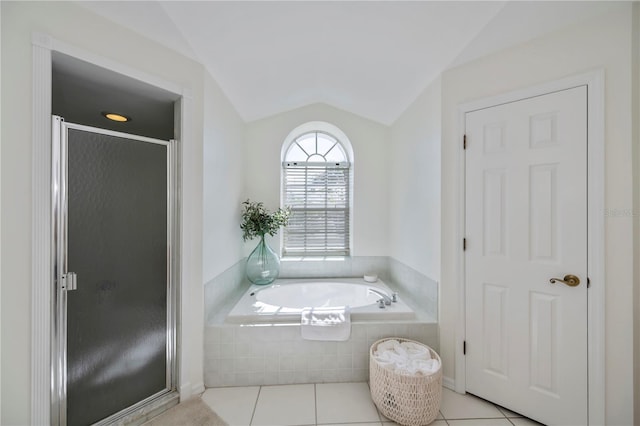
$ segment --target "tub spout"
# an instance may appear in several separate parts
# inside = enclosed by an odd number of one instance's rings
[[[368,291],[373,293],[381,297],[384,302],[385,305],[390,305],[392,301],[392,299],[385,293],[376,289],[370,288],[369,287]]]

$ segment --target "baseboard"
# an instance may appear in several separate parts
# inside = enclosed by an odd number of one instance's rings
[[[180,402],[185,401],[192,397],[193,392],[193,388],[191,384],[192,383],[186,382],[188,383],[185,383],[181,386],[180,387],[178,391],[180,396]]]
[[[205,387],[203,382],[198,382],[192,386],[192,396],[199,395],[200,395],[205,391]]]
[[[455,381],[453,378],[444,376],[446,377],[443,377],[443,387],[455,391]]]
[[[182,385],[179,389],[180,401],[185,401],[193,397],[201,394],[205,391],[205,387],[203,382],[199,382],[193,385],[189,382]]]

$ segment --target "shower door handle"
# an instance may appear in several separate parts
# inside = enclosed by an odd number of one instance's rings
[[[77,277],[76,273],[72,272],[68,272],[68,273],[62,275],[62,289],[68,291],[77,290]]]

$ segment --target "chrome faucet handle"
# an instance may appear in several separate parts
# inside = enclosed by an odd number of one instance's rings
[[[368,288],[368,293],[373,293],[381,297],[384,302],[384,304],[388,306],[389,305],[391,304],[391,298],[384,292],[383,291],[372,288]]]
[[[378,303],[378,307],[382,309],[386,308],[385,307],[385,303],[384,298],[383,300],[382,298],[377,301]]]
[[[392,295],[392,302],[394,302],[394,303],[398,301],[398,294],[397,292],[393,292]]]

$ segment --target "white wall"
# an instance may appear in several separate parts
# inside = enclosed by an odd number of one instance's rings
[[[35,290],[31,288],[31,191],[32,65],[32,32],[36,31],[141,72],[149,74],[188,90],[191,94],[191,121],[184,124],[190,139],[184,141],[184,177],[185,191],[183,195],[185,232],[183,250],[187,280],[184,284],[185,305],[202,306],[202,204],[203,70],[200,65],[138,35],[92,14],[70,2],[1,2],[2,82],[2,124],[1,203],[3,207],[1,220],[2,288],[0,338],[2,342],[1,375],[2,403],[3,409],[0,424],[17,425],[30,423],[30,378],[31,294]],[[202,381],[202,334],[196,335],[201,330],[202,312],[195,309],[185,317],[184,329],[193,330],[182,337],[188,359],[182,359],[183,373],[181,381],[195,386]]]
[[[2,379],[2,340],[0,334],[0,422],[2,418],[2,385],[1,387]],[[2,146],[2,136],[0,132],[0,224],[2,223],[2,199],[1,195],[2,179],[1,180],[2,172],[2,162],[1,158]],[[2,286],[0,283],[0,320],[2,317]],[[2,270],[1,266],[2,262],[2,244],[0,244],[0,278],[2,275]],[[0,102],[0,130],[2,127],[2,102]],[[2,7],[0,7],[0,26],[2,21]],[[0,225],[0,241],[2,240],[2,228]],[[2,80],[2,71],[0,66],[0,83]],[[0,59],[1,57],[1,45],[0,43]],[[0,87],[0,94],[2,91]]]
[[[319,103],[243,125],[213,80],[203,74],[202,66],[70,3],[1,2],[2,81],[0,182],[1,234],[0,367],[2,406],[0,424],[29,424],[30,373],[31,231],[31,32],[40,32],[189,89],[193,95],[188,152],[189,161],[204,159],[185,165],[191,174],[184,212],[189,223],[190,276],[185,295],[194,307],[185,325],[191,332],[185,339],[190,355],[183,363],[190,366],[186,379],[195,382],[202,379],[202,285],[236,262],[243,252],[237,228],[241,202],[245,197],[263,201],[272,209],[280,204],[280,146],[290,131],[302,123],[319,120],[333,123],[347,134],[355,151],[354,256],[392,256],[432,278],[441,280],[441,350],[446,376],[453,377],[454,335],[458,298],[455,281],[455,169],[457,150],[457,104],[600,67],[606,68],[607,129],[606,174],[607,208],[628,209],[632,208],[631,91],[631,6],[624,6],[607,15],[447,71],[419,97],[391,128]],[[607,424],[632,424],[633,390],[633,321],[633,266],[632,221],[630,217],[607,218]],[[442,222],[441,260],[438,265],[437,252],[439,214]],[[442,159],[442,194],[436,185],[439,155]],[[413,205],[405,198],[410,189],[420,194]],[[442,212],[431,211],[441,195]],[[255,243],[244,246],[246,256]],[[442,146],[437,147],[442,129]]]
[[[610,209],[632,209],[632,184],[631,55],[632,20],[631,2],[615,7],[610,13],[552,34],[480,59],[445,72],[442,77],[443,114],[442,171],[442,225],[441,338],[440,348],[446,376],[454,378],[454,337],[458,306],[455,258],[457,177],[455,164],[459,149],[457,105],[465,102],[502,93],[602,67],[606,73],[606,207]],[[633,237],[632,220],[630,216],[606,218],[606,421],[608,425],[633,425],[633,302]]]
[[[389,149],[390,166],[390,180],[389,255],[436,281],[440,279],[440,243],[441,135],[441,79],[437,78],[396,121],[391,127],[391,132]]]
[[[634,247],[634,258],[638,259],[640,255],[640,3],[636,1],[633,5],[633,36],[632,43],[633,67],[632,71],[633,93],[633,173],[634,201],[633,205]],[[635,261],[634,266],[634,273],[633,277],[634,289],[634,359],[640,359],[640,262]],[[640,423],[640,363],[634,362],[634,413],[635,423]]]
[[[253,201],[263,201],[268,209],[277,208],[280,204],[281,147],[288,134],[299,125],[312,121],[324,121],[335,125],[345,133],[351,142],[354,154],[353,245],[353,256],[384,256],[388,254],[389,169],[390,165],[387,148],[388,128],[382,125],[350,113],[322,104],[315,104],[253,122],[248,123],[246,145],[247,153],[245,166],[246,196]],[[279,252],[280,244],[278,237],[271,240],[272,247]],[[256,241],[245,244],[245,254],[249,254]]]
[[[242,258],[242,242],[240,225],[241,204],[244,194],[244,149],[245,125],[233,107],[224,95],[215,81],[206,74],[205,79],[204,106],[203,205],[203,283],[207,283]]]

